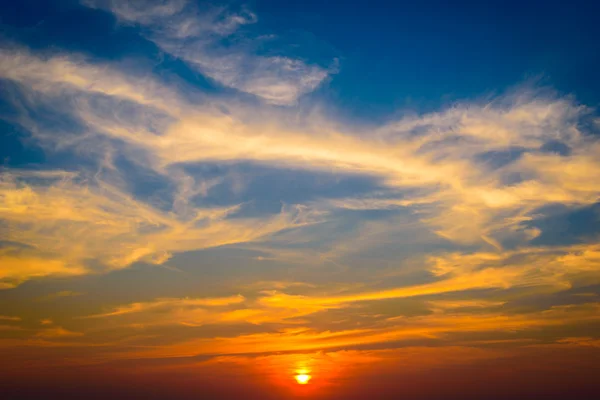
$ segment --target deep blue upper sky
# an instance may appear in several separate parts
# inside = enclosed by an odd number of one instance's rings
[[[256,1],[257,9],[264,22],[278,31],[282,29],[307,29],[339,50],[343,59],[341,71],[332,84],[342,102],[354,105],[360,104],[388,110],[409,101],[438,103],[443,99],[463,98],[501,89],[533,77],[544,77],[560,91],[575,93],[582,102],[596,105],[600,100],[600,80],[595,76],[600,68],[599,44],[600,28],[596,19],[599,9],[598,2],[516,1],[487,2],[469,1],[448,2],[444,1],[399,2],[375,0],[368,2],[368,6],[330,1]]]
[[[454,100],[492,94],[528,80],[538,79],[563,93],[574,94],[581,103],[594,106],[600,102],[600,81],[595,74],[600,70],[599,27],[596,20],[600,6],[594,1],[508,1],[494,2],[464,1],[448,3],[443,1],[401,2],[374,0],[367,3],[306,0],[273,1],[256,0],[246,4],[259,16],[259,32],[276,32],[288,46],[293,45],[295,54],[313,62],[330,63],[333,57],[339,58],[339,72],[326,88],[326,95],[349,114],[377,117],[388,115],[400,108],[425,111]],[[24,0],[2,2],[1,19],[3,35],[35,47],[59,47],[86,52],[102,58],[142,55],[156,56],[158,52],[155,46],[137,35],[136,28],[115,29],[113,16],[80,6],[74,1],[47,1]],[[186,72],[184,66],[170,65],[185,77]]]

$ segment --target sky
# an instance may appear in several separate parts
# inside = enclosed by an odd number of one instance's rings
[[[600,388],[600,84],[599,6],[590,1],[462,2],[314,1],[72,0],[0,2],[0,390],[12,399],[47,398],[76,399],[436,399],[593,398]]]

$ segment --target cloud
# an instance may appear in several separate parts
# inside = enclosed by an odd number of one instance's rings
[[[222,7],[208,7],[204,5],[203,9],[191,2],[183,0],[160,2],[105,1],[88,0],[81,2],[86,6],[110,11],[123,23],[137,24],[141,26],[146,37],[153,42],[164,51],[184,60],[193,68],[222,85],[247,93],[252,94],[272,104],[289,105],[295,104],[299,97],[314,90],[334,71],[315,65],[310,65],[301,60],[280,55],[269,56],[257,54],[254,48],[260,40],[243,37],[240,28],[257,22],[257,16],[248,10],[235,11]]]
[[[106,270],[123,268],[137,262],[163,264],[175,253],[259,241],[283,231],[338,218],[338,210],[406,210],[418,216],[419,222],[443,238],[459,245],[479,245],[499,251],[534,238],[541,233],[525,226],[544,207],[557,203],[573,209],[597,203],[600,190],[594,171],[600,172],[600,143],[581,123],[591,111],[569,100],[520,90],[484,104],[464,103],[439,112],[404,118],[377,128],[373,134],[354,132],[324,116],[312,114],[310,120],[292,124],[285,111],[268,110],[256,105],[231,105],[227,114],[214,104],[189,102],[197,89],[174,90],[147,74],[119,68],[118,64],[98,64],[77,55],[38,55],[14,46],[2,50],[0,77],[16,83],[26,99],[15,119],[48,151],[58,148],[84,155],[91,163],[77,171],[5,171],[0,186],[0,216],[13,227],[7,240],[25,245],[3,251],[7,260],[2,274],[4,287],[11,287],[31,277],[74,276],[91,272],[89,260],[97,260]],[[330,174],[365,175],[380,181],[381,191],[364,196],[314,200],[310,204],[283,206],[281,214],[252,218],[231,218],[243,208],[243,203],[226,207],[202,207],[197,201],[226,179],[222,176],[206,179],[190,175],[185,166],[215,163],[235,164],[244,162]],[[135,178],[116,164],[122,157],[143,171],[166,181],[174,190],[157,205],[135,197],[131,191]],[[44,107],[77,121],[80,127],[71,131],[57,130],[30,116],[31,111]],[[571,150],[563,154],[547,151],[548,143],[560,142]],[[500,164],[488,161],[516,149],[520,150]],[[340,251],[321,254],[314,259],[333,260]],[[29,268],[15,266],[23,260]],[[286,248],[280,251],[285,260]]]
[[[83,333],[70,331],[65,329],[61,327],[54,327],[52,328],[47,328],[39,331],[35,336],[39,338],[48,339],[55,339],[70,338],[83,336]]]
[[[7,321],[20,321],[21,319],[20,317],[12,316],[10,316],[0,315],[0,320]]]
[[[77,91],[106,96],[130,101],[145,106],[163,110],[167,109],[171,112],[177,109],[178,95],[152,78],[123,73],[106,65],[94,65],[78,54],[33,54],[28,50],[16,45],[5,44],[0,50],[0,76],[5,79],[22,84],[28,89],[41,94],[48,94],[73,96]]]
[[[74,276],[94,272],[88,265],[90,259],[109,270],[124,268],[136,262],[163,264],[170,258],[172,253],[220,246],[253,240],[303,222],[297,219],[301,216],[291,207],[266,220],[237,218],[227,219],[238,207],[219,209],[193,209],[189,215],[179,217],[136,200],[126,193],[97,179],[94,185],[81,181],[69,173],[61,174],[13,173],[6,170],[0,183],[0,216],[11,229],[3,239],[21,246],[2,249],[2,265],[0,269],[0,279],[6,287],[11,287],[31,278],[49,276]]]
[[[380,290],[371,290],[367,287],[349,287],[341,290],[307,285],[286,285],[283,289],[305,291],[306,294],[290,294],[277,290],[262,290],[259,285],[252,294],[217,298],[160,298],[152,301],[131,303],[115,307],[109,311],[84,317],[110,319],[111,329],[123,329],[133,325],[149,329],[160,326],[182,326],[194,328],[209,325],[253,324],[263,327],[261,331],[271,331],[271,327],[278,327],[279,334],[265,333],[265,342],[284,341],[271,351],[280,351],[292,340],[297,350],[375,343],[429,337],[439,338],[450,332],[502,332],[525,330],[535,327],[576,324],[587,320],[594,321],[598,303],[557,305],[524,313],[513,313],[509,302],[529,298],[537,293],[547,295],[579,287],[600,283],[599,265],[589,257],[595,251],[582,246],[562,248],[531,249],[499,255],[492,253],[461,254],[453,253],[429,258],[428,267],[435,279],[429,283],[408,285]],[[385,302],[393,299],[413,299],[423,305],[425,312],[404,314],[407,303],[399,303],[385,313]],[[237,343],[235,338],[222,339],[231,345]],[[323,325],[319,324],[319,318],[328,321]],[[352,322],[336,321],[339,317]],[[261,338],[262,334],[254,335],[250,338]]]
[[[475,300],[435,300],[427,302],[436,309],[448,310],[449,309],[474,308],[481,308],[498,307],[506,304],[506,302],[500,301],[494,301],[479,299]]]
[[[160,83],[125,75],[106,66],[94,66],[63,56],[46,59],[34,56],[25,50],[12,48],[0,62],[0,76],[21,83],[24,93],[43,97],[30,97],[26,108],[34,108],[44,104],[54,105],[57,96],[69,101],[76,99],[74,106],[55,111],[73,113],[88,127],[97,130],[96,135],[53,132],[27,116],[28,110],[17,117],[17,122],[27,128],[43,146],[77,149],[82,140],[98,143],[99,154],[91,154],[98,159],[100,171],[5,171],[0,186],[1,216],[12,228],[4,239],[26,246],[4,250],[6,260],[2,274],[3,287],[9,288],[32,277],[81,275],[88,272],[87,260],[99,261],[108,269],[122,268],[137,262],[161,264],[168,260],[172,252],[186,251],[255,240],[262,236],[306,222],[301,209],[285,206],[280,215],[267,220],[243,219],[228,220],[227,216],[238,211],[240,206],[202,209],[187,205],[190,199],[210,187],[177,169],[166,169],[178,160],[172,158],[170,139],[151,133],[149,126],[139,127],[140,123],[153,122],[154,111],[177,117],[183,108],[193,108],[176,95],[171,99]],[[123,176],[110,161],[114,151],[135,151],[148,150],[147,162],[143,158],[133,161],[164,175],[179,187],[174,197],[173,210],[180,215],[175,215],[134,199],[122,185]],[[148,108],[151,120],[132,121],[131,117],[124,120],[115,111],[123,108],[122,100]],[[123,148],[114,143],[102,145],[97,133],[125,141],[130,147]],[[97,98],[108,100],[108,109],[90,105]],[[27,68],[12,68],[26,59]],[[167,152],[162,157],[156,153],[159,146]],[[138,123],[130,128],[136,131],[128,131],[127,123]],[[125,129],[118,122],[125,122]]]
[[[240,295],[235,296],[216,298],[165,298],[159,299],[149,302],[139,302],[117,307],[112,311],[102,314],[92,315],[86,318],[99,318],[119,316],[128,314],[139,313],[164,309],[168,310],[184,308],[191,309],[209,307],[220,307],[238,304],[244,302],[245,298]]]
[[[131,22],[150,23],[158,19],[169,17],[181,12],[185,7],[188,1],[184,0],[160,1],[118,1],[106,0],[92,1],[86,0],[81,3],[89,7],[110,9],[120,20]]]
[[[531,248],[501,253],[451,253],[429,257],[423,268],[427,268],[435,278],[433,282],[375,291],[367,291],[323,297],[316,296],[292,295],[277,291],[265,291],[258,302],[267,307],[286,309],[295,312],[297,316],[309,314],[319,311],[347,307],[353,303],[439,295],[449,293],[457,293],[483,289],[536,288],[539,290],[555,292],[569,289],[576,285],[600,283],[600,258],[597,257],[598,245],[578,245],[561,248]],[[446,309],[468,307],[486,307],[501,305],[502,302],[479,299],[440,301],[434,300],[430,302],[435,308]]]
[[[48,294],[37,299],[40,301],[50,301],[55,300],[61,298],[67,298],[81,296],[85,294],[81,292],[72,291],[68,290],[67,290],[62,291]]]
[[[560,340],[556,343],[563,344],[573,346],[596,347],[600,347],[600,339],[589,337],[568,337]]]
[[[118,306],[107,312],[81,317],[85,319],[110,318],[114,320],[110,323],[120,327],[133,325],[143,327],[164,326],[166,325],[196,327],[209,324],[229,324],[242,323],[259,324],[278,323],[287,324],[286,319],[306,314],[306,312],[265,307],[259,305],[241,295],[215,298],[160,298],[146,302],[138,302]]]
[[[48,277],[53,276],[76,276],[86,274],[85,268],[77,263],[70,263],[64,260],[50,258],[42,255],[38,256],[24,252],[20,249],[3,248],[0,252],[0,258],[2,261],[0,268],[0,289],[14,288],[24,281],[34,278]]]
[[[402,342],[410,343],[413,339],[433,339],[444,340],[450,333],[462,335],[479,332],[523,332],[535,329],[577,324],[597,324],[600,320],[598,316],[598,302],[583,305],[554,307],[548,310],[524,314],[508,314],[497,312],[491,312],[471,315],[467,313],[435,314],[424,316],[398,318],[389,320],[387,325],[371,328],[336,331],[318,331],[302,327],[285,328],[277,331],[227,337],[194,339],[149,350],[134,351],[128,356],[136,358],[190,357],[206,354],[261,354],[285,351],[295,352],[316,350],[349,348],[377,344],[388,344],[388,348],[403,347]]]

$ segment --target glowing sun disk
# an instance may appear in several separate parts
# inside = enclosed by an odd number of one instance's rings
[[[303,385],[308,383],[311,378],[311,376],[306,374],[299,374],[295,376],[295,378],[298,383]]]

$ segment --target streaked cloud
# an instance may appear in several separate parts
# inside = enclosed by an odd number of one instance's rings
[[[21,319],[20,317],[12,316],[10,316],[0,315],[0,320],[7,321],[20,321]]]
[[[0,289],[14,288],[21,283],[27,280],[38,277],[59,276],[74,276],[86,274],[85,268],[80,265],[76,264],[70,264],[62,260],[41,256],[28,255],[15,248],[4,248],[0,254],[2,259],[2,266],[0,269]]]
[[[40,338],[47,339],[65,338],[76,337],[82,336],[83,334],[79,332],[75,332],[67,330],[61,327],[54,327],[50,328],[47,328],[39,331],[35,336]]]
[[[226,220],[227,215],[236,211],[238,207],[190,211],[185,217],[178,217],[137,201],[119,189],[99,180],[91,185],[65,172],[62,179],[36,174],[12,174],[6,171],[0,184],[0,215],[11,228],[9,235],[3,239],[16,243],[20,243],[22,247],[9,247],[2,250],[3,259],[0,276],[4,285],[10,287],[33,277],[54,276],[74,276],[92,272],[86,265],[86,260],[101,261],[104,267],[110,269],[120,269],[137,262],[161,264],[170,259],[172,251],[183,251],[213,247],[258,239],[262,236],[302,223],[300,212],[293,208],[283,209],[282,213],[266,220],[244,219]]]
[[[559,340],[558,343],[568,345],[581,346],[588,347],[600,347],[600,340],[590,337],[570,337]]]
[[[438,295],[446,293],[461,292],[479,289],[506,289],[518,287],[538,287],[544,290],[560,291],[571,288],[577,282],[583,279],[586,284],[600,283],[600,266],[595,256],[597,246],[583,245],[560,249],[554,248],[545,249],[535,248],[503,253],[448,254],[437,257],[429,257],[429,271],[438,278],[430,283],[369,292],[363,292],[327,297],[292,295],[276,291],[265,292],[266,296],[259,301],[270,307],[303,310],[309,313],[332,308],[343,307],[355,302],[376,301],[388,299]],[[503,304],[482,299],[478,300],[431,302],[436,308],[473,307]]]
[[[222,85],[257,96],[270,104],[292,105],[303,95],[316,89],[334,70],[315,65],[308,64],[302,60],[281,55],[259,55],[255,48],[263,39],[246,37],[239,31],[243,26],[256,23],[258,16],[247,10],[234,11],[225,7],[209,6],[205,4],[201,6],[189,1],[178,1],[159,3],[149,1],[131,2],[86,0],[81,3],[88,6],[107,10],[114,14],[121,23],[138,24],[144,28],[147,38],[164,51],[187,62],[190,66]]]
[[[67,298],[81,296],[85,294],[81,292],[79,292],[67,290],[57,292],[48,294],[37,299],[40,301],[50,301],[62,298]]]
[[[229,297],[219,298],[190,299],[190,298],[177,299],[171,298],[159,299],[149,302],[134,303],[127,305],[118,307],[112,311],[103,314],[93,315],[88,318],[97,318],[118,316],[127,314],[138,313],[163,309],[184,308],[213,307],[226,306],[234,304],[238,304],[245,301],[243,296],[238,295]]]
[[[394,343],[402,348],[401,342],[417,339],[442,339],[452,333],[495,332],[523,332],[548,327],[575,324],[597,324],[600,320],[597,314],[599,303],[590,303],[577,306],[554,307],[543,312],[511,315],[497,312],[473,315],[467,313],[441,314],[392,320],[386,325],[371,328],[336,331],[317,331],[301,327],[294,327],[282,329],[276,332],[271,332],[237,336],[232,338],[224,337],[201,339],[193,339],[156,349],[137,351],[130,356],[147,358],[164,357],[191,357],[203,354],[217,354],[266,353],[284,351],[304,351],[341,348],[379,343]]]

